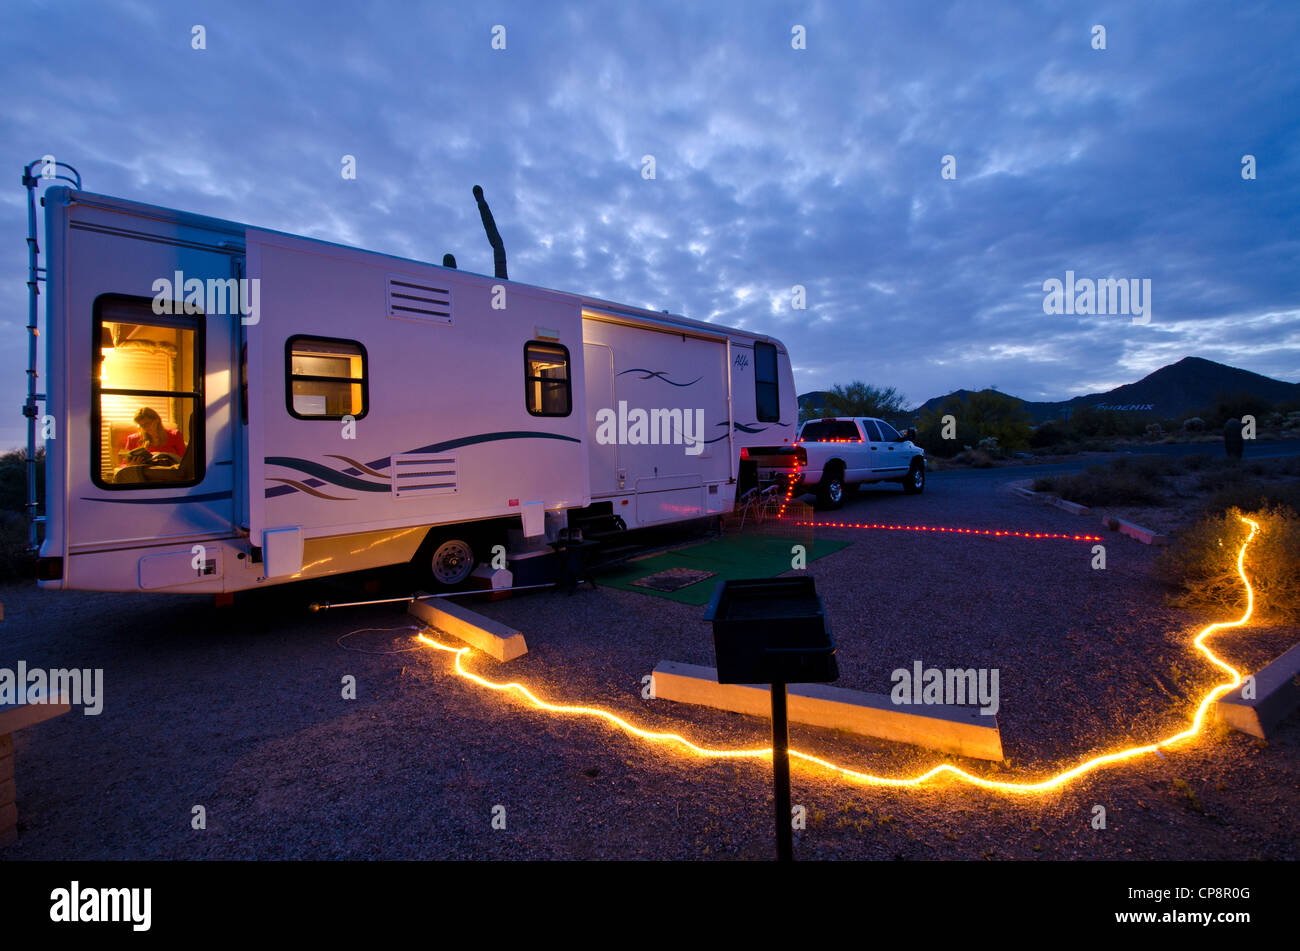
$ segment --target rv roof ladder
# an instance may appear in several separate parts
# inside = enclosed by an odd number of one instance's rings
[[[28,339],[27,396],[22,411],[27,421],[27,443],[25,464],[26,480],[26,511],[28,519],[29,546],[33,551],[39,547],[38,526],[43,519],[37,515],[36,444],[36,429],[38,417],[38,404],[45,401],[47,395],[37,392],[37,359],[39,282],[46,280],[45,269],[39,265],[39,247],[37,238],[36,191],[38,186],[60,180],[70,182],[79,191],[83,189],[79,172],[67,163],[56,161],[52,155],[46,155],[25,165],[21,182],[27,190],[28,218],[28,232],[27,236],[29,271],[27,283],[29,300]],[[39,176],[32,173],[40,165]]]

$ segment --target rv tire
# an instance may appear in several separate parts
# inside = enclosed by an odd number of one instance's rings
[[[430,535],[416,557],[416,567],[424,581],[444,590],[460,587],[468,580],[478,561],[477,555],[470,539],[462,533]]]

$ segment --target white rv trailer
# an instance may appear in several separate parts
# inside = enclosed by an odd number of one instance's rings
[[[42,587],[115,591],[227,592],[410,561],[432,582],[454,586],[499,542],[535,549],[574,521],[630,529],[728,512],[746,475],[746,448],[794,443],[797,411],[788,352],[776,339],[676,316],[420,262],[59,186],[46,190],[46,412],[58,428],[46,445],[46,518],[38,570]],[[136,421],[141,408],[154,409],[168,442],[145,449]],[[688,438],[701,412],[705,431],[697,442],[670,441],[679,425]],[[504,276],[504,256],[485,204],[482,210]],[[637,410],[652,421],[638,428]]]

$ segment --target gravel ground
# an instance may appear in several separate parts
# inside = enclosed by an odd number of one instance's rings
[[[412,646],[412,620],[399,605],[306,613],[312,599],[363,597],[360,578],[248,593],[229,609],[195,598],[1,589],[0,665],[104,667],[106,699],[102,716],[67,715],[15,735],[20,838],[0,859],[475,859],[768,858],[772,854],[769,768],[762,762],[699,760],[627,737],[594,720],[556,717],[453,676],[450,654]],[[1150,572],[1153,550],[1056,509],[1019,499],[1004,489],[1013,472],[936,473],[922,497],[904,497],[895,485],[869,489],[850,501],[836,519],[1106,535],[1107,569],[1093,571],[1091,545],[1082,542],[829,529],[823,535],[855,543],[810,565],[837,639],[841,686],[887,693],[892,669],[912,665],[999,668],[1004,764],[963,761],[922,749],[792,725],[794,746],[881,775],[911,775],[944,760],[993,777],[1039,779],[1097,752],[1183,730],[1196,698],[1218,680],[1188,642],[1213,617],[1168,608]],[[1021,799],[948,782],[908,792],[856,786],[796,765],[792,799],[807,808],[808,828],[795,834],[798,858],[907,859],[1296,859],[1300,812],[1297,777],[1300,717],[1292,716],[1267,743],[1212,725],[1194,743],[1092,774],[1064,790]],[[474,654],[466,665],[493,680],[518,680],[550,701],[599,704],[649,728],[675,730],[707,746],[766,745],[765,721],[641,697],[642,680],[660,660],[713,664],[711,632],[697,607],[604,587],[477,604],[475,609],[524,630],[530,653],[504,666]],[[1255,625],[1219,636],[1215,646],[1228,662],[1253,670],[1297,642],[1297,627]],[[1096,803],[1106,807],[1107,829],[1089,826]],[[340,697],[346,674],[357,679],[357,700]],[[207,829],[191,829],[193,806],[206,809]],[[504,807],[505,829],[492,828],[496,806]],[[378,575],[381,594],[397,583]]]

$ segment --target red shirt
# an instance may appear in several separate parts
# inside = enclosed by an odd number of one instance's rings
[[[124,451],[128,453],[138,448],[147,448],[153,453],[169,453],[175,455],[178,459],[184,456],[186,446],[184,441],[177,430],[163,428],[167,438],[161,445],[143,446],[143,434],[138,432],[128,435],[125,442]]]

